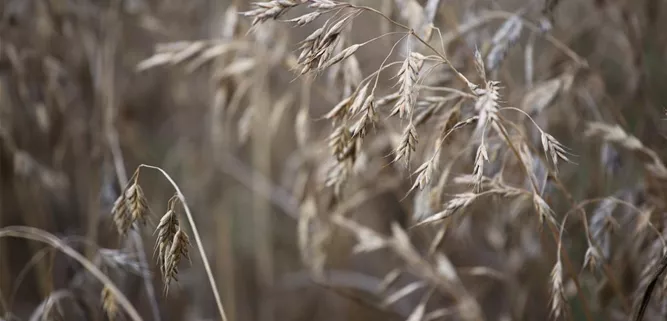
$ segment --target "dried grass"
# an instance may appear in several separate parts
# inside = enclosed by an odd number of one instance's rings
[[[66,318],[68,303],[82,319],[160,319],[160,309],[171,319],[202,320],[214,302],[221,320],[274,319],[319,318],[323,310],[345,299],[350,310],[333,310],[350,319],[459,320],[660,320],[667,311],[665,189],[663,119],[656,85],[663,82],[665,43],[653,30],[663,30],[665,6],[658,1],[642,0],[632,4],[549,1],[526,4],[403,0],[385,1],[278,0],[241,3],[132,1],[47,4],[10,0],[0,5],[0,167],[5,185],[0,190],[0,227],[19,222],[29,227],[4,227],[0,235],[37,240],[56,248],[82,265],[66,278],[61,256],[31,245],[36,254],[13,280],[17,263],[4,257],[18,254],[14,243],[0,244],[0,318],[9,320],[28,291],[4,291],[36,276],[40,305],[35,305],[31,320]],[[300,266],[326,293],[292,294],[282,277]],[[147,170],[156,170],[171,184],[175,196],[147,175]],[[195,217],[169,171],[181,182],[199,214]],[[160,273],[164,294],[154,296],[151,270]],[[142,242],[154,238],[154,263],[148,264]],[[183,266],[192,255],[190,245],[195,245],[203,266]],[[129,179],[125,166],[150,161],[162,166],[140,165]],[[154,316],[139,316],[144,296]],[[275,211],[295,220],[295,228],[272,215]],[[81,230],[83,242],[69,240]],[[60,239],[40,229],[58,231]],[[113,224],[113,238],[104,227]],[[217,257],[212,267],[207,252]],[[172,312],[182,305],[189,311]]]

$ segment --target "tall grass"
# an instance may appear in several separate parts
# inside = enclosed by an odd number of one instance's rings
[[[625,2],[601,1],[281,0],[250,2],[124,0],[63,2],[7,0],[0,5],[0,320],[33,320],[335,320],[651,320],[665,317],[665,200],[664,101],[659,85],[667,79],[667,41],[656,31],[664,29],[667,6],[656,0]]]

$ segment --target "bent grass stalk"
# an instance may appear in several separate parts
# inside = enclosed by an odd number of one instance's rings
[[[34,227],[22,226],[11,226],[0,229],[0,238],[5,237],[11,237],[32,240],[47,244],[69,256],[78,262],[96,278],[108,288],[115,298],[117,302],[128,314],[131,320],[136,321],[143,321],[140,315],[127,298],[116,286],[108,276],[106,275],[90,261],[52,234]]]

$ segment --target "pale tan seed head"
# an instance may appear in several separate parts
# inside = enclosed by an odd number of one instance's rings
[[[331,148],[333,156],[335,156],[338,161],[341,161],[346,158],[350,155],[350,150],[353,144],[353,139],[349,129],[343,124],[337,127],[328,138],[329,143],[329,147]]]
[[[168,210],[161,219],[156,229],[158,234],[155,249],[158,253],[157,264],[159,266],[163,276],[163,280],[167,280],[167,269],[168,265],[167,262],[170,249],[171,249],[172,243],[180,225],[175,209],[177,198],[174,197],[169,201]]]
[[[103,311],[104,311],[110,321],[116,320],[119,311],[117,302],[115,297],[113,293],[110,288],[105,284],[101,292],[101,298]]]
[[[142,189],[136,181],[126,190],[125,194],[127,201],[127,209],[132,223],[136,222],[141,224],[145,224],[146,218],[148,211],[148,207],[146,199]]]
[[[402,134],[398,145],[394,151],[394,163],[400,160],[404,161],[406,168],[409,164],[411,155],[416,149],[416,145],[418,141],[417,137],[417,133],[416,129],[411,122],[404,130],[403,134]]]
[[[132,222],[131,215],[128,210],[128,203],[124,193],[122,193],[115,202],[112,211],[112,217],[117,229],[118,233],[124,236],[127,232],[131,226]]]
[[[417,82],[419,73],[423,64],[424,57],[420,54],[412,51],[405,60],[397,76],[399,77],[399,97],[392,110],[391,115],[398,115],[400,119],[404,117],[411,118],[417,98],[416,89],[415,89]]]
[[[166,267],[165,280],[165,293],[168,292],[168,289],[171,282],[173,280],[177,281],[178,265],[183,258],[187,258],[189,261],[189,249],[190,243],[189,238],[185,232],[179,227],[179,228],[173,238],[169,252],[165,262]]]
[[[277,19],[289,9],[297,6],[302,3],[300,1],[292,0],[273,0],[275,1],[261,2],[257,2],[253,4],[254,8],[253,10],[240,13],[244,16],[253,18],[252,24],[253,26],[271,19]]]

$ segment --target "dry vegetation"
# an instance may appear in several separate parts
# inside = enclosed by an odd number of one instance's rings
[[[2,0],[0,8],[0,320],[390,320],[427,321],[444,320],[663,320],[667,314],[667,205],[666,129],[667,35],[667,4],[660,0],[279,0],[254,2],[199,0]]]

